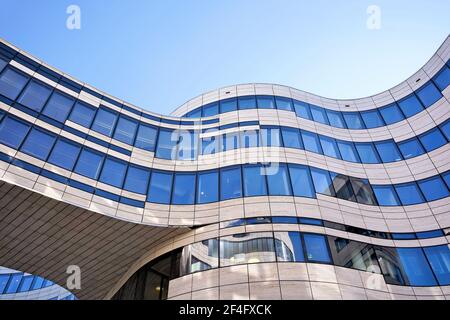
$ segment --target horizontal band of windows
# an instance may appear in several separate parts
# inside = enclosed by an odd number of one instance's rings
[[[450,228],[433,230],[421,232],[409,233],[394,233],[370,230],[343,224],[320,219],[289,216],[265,216],[261,217],[243,218],[219,222],[221,230],[222,229],[249,225],[272,224],[296,224],[320,226],[333,229],[356,234],[380,239],[405,240],[426,239],[443,237],[449,235],[450,235]]]
[[[185,160],[196,161],[200,155],[208,155],[240,148],[271,147],[283,147],[309,151],[345,161],[371,164],[396,162],[414,158],[441,147],[450,141],[450,120],[415,137],[399,142],[388,140],[373,142],[354,142],[336,139],[304,130],[289,127],[267,126],[262,126],[260,130],[244,130],[239,132],[207,137],[200,139],[198,132],[188,131],[179,131],[164,129],[159,130],[155,127],[143,126],[139,128],[138,139],[135,143],[135,147],[156,152],[154,157],[169,160]],[[42,115],[39,118],[79,137],[128,156],[133,154],[128,150],[82,132],[69,126],[56,123],[52,119],[42,119]],[[237,123],[231,125],[258,125],[257,121]],[[17,118],[0,110],[0,121],[6,116],[16,119]],[[206,129],[205,133],[214,133],[214,130]],[[3,130],[0,135],[10,133]],[[33,124],[21,120],[29,126]],[[53,137],[53,133],[48,132]]]
[[[100,182],[128,191],[147,196],[147,202],[160,204],[185,205],[203,204],[245,197],[268,196],[290,196],[315,198],[317,193],[367,205],[394,206],[419,204],[444,198],[450,196],[450,171],[445,173],[421,180],[394,185],[372,185],[365,179],[350,177],[325,170],[303,165],[280,163],[267,165],[259,164],[236,165],[215,170],[192,172],[179,172],[152,170],[135,165],[129,165],[125,162],[103,154],[86,147],[78,147],[71,142],[60,138],[48,157],[47,162]],[[110,193],[56,174],[0,152],[0,159],[34,173],[43,175],[58,182],[71,185],[88,193],[94,193],[111,200],[133,205],[139,203],[139,207],[144,207],[145,203]],[[36,139],[37,149],[40,153],[49,148],[44,139]]]

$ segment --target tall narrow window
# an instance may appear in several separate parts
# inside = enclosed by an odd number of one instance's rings
[[[195,198],[195,191],[196,189],[192,186],[196,186],[196,174],[182,173],[175,173],[174,184],[172,195],[172,204],[179,205],[189,205],[194,204]]]
[[[332,183],[329,172],[325,170],[315,168],[311,168],[312,179],[313,179],[315,189],[317,193],[319,193],[331,196],[335,196],[335,192]]]
[[[264,168],[261,166],[256,165],[252,166],[243,166],[244,190],[244,194],[246,197],[253,196],[262,196],[267,195],[266,179],[265,172]]]
[[[408,278],[410,285],[415,286],[436,286],[437,284],[430,267],[421,248],[397,248],[397,251],[404,270]]]
[[[214,171],[204,172],[198,173],[197,194],[197,203],[200,204],[216,202],[218,201],[218,194],[219,176],[218,171],[214,170]]]
[[[309,105],[307,103],[300,101],[294,100],[294,107],[296,114],[298,117],[310,120],[312,119],[312,117]]]
[[[331,263],[331,259],[326,241],[325,236],[316,234],[304,234],[303,237],[306,253],[307,260],[310,262],[314,262]]]
[[[448,245],[440,245],[442,246],[427,247],[423,248],[426,255],[433,271],[438,281],[441,286],[446,286],[450,285],[450,250]]]
[[[350,178],[351,183],[358,203],[369,205],[375,205],[377,204],[374,193],[368,180],[366,179]]]
[[[220,174],[221,196],[221,200],[227,200],[242,197],[241,171],[240,167],[235,168],[221,169]]]
[[[268,183],[269,195],[274,196],[287,196],[292,194],[291,192],[290,181],[286,165],[278,164],[278,168],[273,166],[267,168],[267,179]]]
[[[290,177],[291,182],[294,196],[315,198],[316,193],[315,192],[311,176],[308,167],[299,165],[289,165],[289,169]]]
[[[150,185],[148,192],[148,201],[151,202],[161,204],[170,204],[171,193],[172,187],[172,181],[173,177],[172,173],[153,171],[151,175]]]

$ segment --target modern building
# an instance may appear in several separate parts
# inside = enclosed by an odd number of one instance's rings
[[[374,96],[351,100],[330,99],[276,84],[242,84],[211,91],[189,101],[168,116],[154,114],[106,94],[59,71],[3,40],[0,46],[0,265],[41,277],[65,288],[69,266],[78,266],[81,271],[81,289],[70,290],[79,299],[450,299],[450,40],[449,36],[433,57],[417,72],[401,84]]]

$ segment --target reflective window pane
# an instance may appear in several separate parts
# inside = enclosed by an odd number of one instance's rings
[[[137,121],[127,118],[123,116],[120,116],[114,134],[114,139],[116,139],[124,143],[132,145],[133,144],[138,124]]]
[[[346,128],[345,122],[341,112],[326,110],[330,125],[334,127],[342,128]]]
[[[276,255],[278,262],[305,262],[303,248],[301,240],[301,234],[298,232],[275,232],[274,234]]]
[[[330,263],[332,262],[329,253],[327,245],[325,236],[316,234],[304,234],[303,236],[306,253],[307,260],[310,262],[317,262]]]
[[[201,141],[202,155],[210,155],[220,151],[219,147],[220,143],[219,142],[220,136],[213,136],[209,137],[203,137]]]
[[[0,59],[0,72],[2,71],[4,67],[8,64],[8,62],[2,59]],[[0,292],[1,294],[1,289]]]
[[[240,138],[239,133],[228,133],[223,135],[222,136],[222,151],[227,151],[234,150],[239,148],[239,142]]]
[[[20,283],[22,279],[23,275],[22,273],[16,273],[12,275],[11,274],[10,280],[8,284],[8,286],[5,292],[3,293],[7,294],[10,294],[17,293]]]
[[[281,130],[282,132],[283,143],[284,147],[288,148],[292,148],[301,149],[303,148],[302,142],[300,136],[300,132],[298,129],[288,128],[283,127]]]
[[[350,178],[350,181],[358,203],[370,205],[377,205],[376,200],[371,187],[367,179]]]
[[[179,134],[178,139],[177,160],[193,160],[197,159],[198,153],[199,133],[195,131],[185,130],[180,130]]]
[[[419,188],[420,188],[422,192],[425,197],[426,201],[432,201],[443,198],[449,196],[449,192],[446,185],[440,177],[441,176],[434,176],[436,177],[429,178],[424,180],[418,181]]]
[[[340,156],[337,144],[335,139],[319,135],[319,137],[321,145],[323,152],[324,155],[338,159],[340,159]]]
[[[312,118],[312,117],[309,105],[307,103],[300,101],[294,100],[294,108],[297,116],[306,119],[311,120]]]
[[[276,105],[277,109],[281,110],[292,111],[293,111],[292,103],[291,99],[283,97],[275,97]]]
[[[435,83],[442,92],[450,83],[450,68],[446,66],[443,67],[443,68],[433,79]]]
[[[239,109],[241,110],[252,109],[256,109],[256,98],[253,96],[244,96],[238,98]]]
[[[385,247],[375,247],[375,251],[385,280],[388,284],[401,285],[408,285],[407,278],[401,263],[399,259],[398,254],[395,248]]]
[[[448,142],[438,128],[435,129],[430,131],[420,136],[419,137],[420,140],[426,151],[429,152],[434,150],[446,144]]]
[[[158,158],[172,160],[176,160],[176,155],[178,140],[178,135],[176,130],[170,130],[160,129],[159,131],[158,144],[156,150],[156,157]]]
[[[351,201],[356,201],[354,193],[353,195],[353,190],[350,182],[348,177],[344,175],[338,174],[331,172],[330,174],[336,194],[337,197],[341,199]]]
[[[109,157],[107,157],[104,163],[102,171],[100,177],[100,182],[114,186],[118,188],[122,188],[123,182],[125,177],[127,166],[125,162],[119,161]]]
[[[61,94],[55,91],[47,103],[43,111],[43,114],[59,122],[64,123],[68,116],[74,103],[75,103],[75,99],[72,98],[66,95]]]
[[[41,111],[51,92],[51,90],[48,86],[44,85],[34,80],[30,82],[21,95],[18,100],[19,103],[37,112]]]
[[[276,128],[263,128],[260,130],[261,138],[261,145],[265,147],[280,147],[282,142],[280,129],[278,127]]]
[[[94,118],[96,109],[88,105],[78,101],[73,108],[73,109],[70,115],[69,120],[87,128],[91,128],[90,127]]]
[[[147,200],[150,202],[162,204],[170,204],[171,193],[172,185],[172,173],[159,172],[153,171],[151,175],[150,185],[149,187]]]
[[[349,142],[339,141],[338,139],[337,143],[340,153],[341,156],[343,160],[353,162],[360,162],[356,149],[353,143]]]
[[[179,173],[175,173],[174,184],[172,195],[172,204],[179,205],[187,205],[194,204],[195,198],[195,190],[194,186],[196,185],[196,174]]]
[[[220,174],[220,180],[221,200],[227,200],[242,197],[241,178],[241,167],[236,167],[238,168],[221,169]]]
[[[48,134],[38,129],[32,128],[21,148],[21,151],[28,154],[33,156],[41,160],[46,160],[51,149],[55,143],[56,137],[53,135]]]
[[[308,167],[299,165],[289,165],[290,180],[291,180],[293,194],[294,196],[315,198],[315,194],[316,195],[312,180]]]
[[[103,108],[99,108],[98,111],[91,129],[105,135],[109,137],[112,135],[117,118],[117,114],[114,113],[107,110]]]
[[[400,202],[393,187],[389,185],[385,185],[387,186],[372,186],[377,199],[379,205],[382,206],[396,206],[400,205]]]
[[[301,130],[301,134],[305,150],[317,153],[322,153],[321,150],[319,139],[317,134]]]
[[[310,105],[310,108],[313,120],[320,123],[324,124],[328,124],[328,121],[326,113],[324,109],[313,105]]]
[[[415,286],[436,286],[437,284],[430,267],[421,248],[397,248],[397,251],[404,270],[408,278],[410,285]]]
[[[373,128],[380,127],[385,125],[383,120],[378,110],[373,110],[369,111],[361,112],[361,115],[365,124],[366,128]]]
[[[365,127],[360,115],[356,112],[344,112],[343,115],[348,129],[364,129]]]
[[[223,113],[234,111],[238,110],[237,109],[237,99],[235,98],[230,98],[232,99],[227,99],[220,101],[220,112]]]
[[[266,178],[265,171],[262,166],[243,166],[244,192],[244,196],[248,197],[251,196],[262,196],[267,195]]]
[[[383,142],[377,142],[376,141],[375,146],[381,158],[382,162],[386,163],[387,162],[392,162],[399,161],[403,159],[397,147],[397,144],[393,141],[385,141]]]
[[[331,196],[335,196],[335,192],[332,183],[329,172],[325,170],[315,168],[311,168],[312,179],[313,179],[315,189],[317,193],[319,193]]]
[[[202,117],[208,117],[216,115],[219,113],[219,105],[216,101],[215,103],[213,103],[203,106]]]
[[[398,144],[400,150],[404,158],[407,159],[415,157],[424,154],[425,152],[421,144],[417,138],[414,138],[409,140],[402,142]]]
[[[201,107],[196,109],[195,109],[187,113],[186,117],[191,118],[201,118],[202,116],[202,109]]]
[[[271,96],[257,96],[257,102],[258,108],[263,109],[275,109],[275,102],[273,97]]]
[[[137,135],[135,143],[135,147],[148,151],[154,152],[155,150],[156,140],[158,131],[157,128],[148,125],[142,124],[140,124]]]
[[[406,117],[410,117],[422,111],[423,109],[422,105],[414,94],[412,94],[398,102],[399,105],[402,111]]]
[[[288,177],[287,167],[285,165],[277,164],[272,164],[272,166],[266,167],[267,180],[268,182],[269,195],[274,196],[278,196],[291,195],[289,175]]]
[[[240,144],[241,148],[255,148],[259,146],[259,134],[258,130],[244,130],[246,131],[241,131],[240,136]]]
[[[424,202],[424,200],[420,191],[415,183],[406,183],[408,184],[404,184],[396,185],[395,188],[402,204],[403,205],[411,205],[420,203]]]
[[[48,162],[61,167],[67,170],[72,171],[79,154],[81,148],[67,140],[58,139],[54,147],[48,160]]]
[[[205,203],[209,203],[218,201],[218,195],[219,175],[217,171],[207,172],[199,173],[198,176],[197,203],[201,204]]]
[[[217,268],[219,265],[218,257],[219,249],[219,243],[218,239],[209,239],[189,245],[184,247],[182,252],[180,264],[181,274],[182,275],[208,270],[212,268]]]
[[[7,116],[3,120],[0,125],[0,142],[12,148],[17,149],[20,145],[27,134],[30,126],[22,122]]]
[[[147,188],[150,176],[150,171],[147,169],[131,165],[130,165],[127,171],[127,174],[124,186],[125,190],[145,195],[147,192]]]
[[[23,74],[16,71],[8,67],[7,66],[0,76],[0,94],[1,94],[12,100],[15,100],[22,90],[26,84],[29,78]]]
[[[446,122],[440,125],[441,130],[449,142],[450,140],[450,121],[446,121]]]
[[[387,125],[395,123],[400,121],[404,119],[405,118],[403,114],[396,103],[394,103],[384,107],[379,110],[384,120]]]
[[[437,89],[433,82],[430,81],[416,92],[420,100],[425,107],[426,108],[432,105],[439,100],[442,96],[441,92]]]
[[[355,146],[357,150],[362,163],[380,163],[380,159],[379,159],[376,151],[372,143],[355,143]]]
[[[450,250],[448,245],[443,245],[439,246],[429,247],[424,247],[423,249],[427,257],[433,271],[439,283],[439,285],[444,286],[450,285]]]
[[[97,153],[93,151],[87,149],[83,149],[80,155],[75,168],[75,172],[79,174],[93,179],[97,179],[100,171],[101,165],[103,161],[103,155]]]

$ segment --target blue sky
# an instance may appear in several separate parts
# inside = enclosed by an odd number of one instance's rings
[[[406,79],[426,62],[448,35],[450,30],[450,0],[419,1],[349,0],[344,1],[256,0],[166,0],[162,1],[140,0],[38,0],[1,0],[0,33],[1,37],[65,72],[117,97],[152,111],[167,114],[186,101],[204,92],[232,84],[254,82],[279,83],[331,98],[355,98],[374,94],[389,88]],[[81,30],[66,29],[67,8],[72,3],[81,8]],[[373,30],[367,29],[368,5],[377,5],[381,10],[381,29]]]

